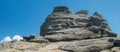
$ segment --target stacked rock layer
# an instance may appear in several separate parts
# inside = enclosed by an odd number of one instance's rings
[[[79,11],[76,13],[75,14],[70,11],[70,9],[65,6],[57,6],[59,7],[55,7],[53,11],[47,18],[41,27],[41,36],[29,35],[31,36],[23,36],[23,40],[19,41],[14,40],[9,42],[4,42],[0,43],[0,52],[120,52],[120,37],[116,37],[117,35],[116,33],[112,32],[111,28],[110,28],[108,23],[107,22],[103,17],[102,15],[97,12],[95,12],[92,16],[88,16],[88,12],[87,10],[83,10]]]

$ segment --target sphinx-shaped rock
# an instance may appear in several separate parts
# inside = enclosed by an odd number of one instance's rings
[[[41,27],[41,36],[45,36],[46,38],[47,39],[51,41],[61,41],[76,40],[87,39],[96,38],[109,36],[111,37],[115,37],[118,35],[112,32],[111,31],[111,30],[107,22],[102,16],[102,15],[97,12],[96,12],[91,16],[89,18],[88,13],[88,11],[87,10],[83,10],[79,11],[75,14],[72,13],[68,7],[64,6],[57,6],[59,7],[55,7],[52,13],[49,15],[48,16],[45,21]]]

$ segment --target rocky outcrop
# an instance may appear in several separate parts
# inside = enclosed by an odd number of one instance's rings
[[[88,10],[83,10],[79,11],[76,13],[75,14],[71,12],[69,8],[65,6],[57,6],[59,7],[55,7],[52,13],[49,15],[48,16],[45,21],[41,27],[41,32],[40,30],[41,36],[29,35],[31,36],[23,36],[23,40],[19,41],[15,41],[7,42],[0,43],[0,52],[120,52],[120,37],[117,37],[117,34],[113,32],[112,31],[107,22],[103,17],[102,15],[97,12],[95,12],[92,16],[88,16]]]
[[[55,7],[52,13],[50,15],[49,14],[47,18],[41,27],[41,36],[47,37],[45,38],[48,39],[51,41],[59,41],[63,40],[66,41],[64,40],[68,41],[67,40],[86,39],[92,38],[107,37],[116,37],[117,35],[116,33],[112,32],[110,27],[109,26],[107,22],[103,17],[102,15],[97,12],[96,12],[91,16],[89,18],[88,13],[88,11],[87,10],[83,10],[79,11],[75,14],[70,11],[70,9],[64,6],[57,6],[59,7]]]
[[[59,49],[69,52],[103,52],[107,50],[109,52],[109,50],[111,51],[115,51],[114,48],[115,47],[119,45],[120,44],[118,38],[116,41],[117,34],[113,32],[112,31],[107,22],[103,17],[102,15],[97,12],[93,13],[93,15],[92,16],[88,16],[88,10],[83,10],[79,11],[76,13],[75,14],[70,11],[70,9],[64,6],[58,6],[60,7],[55,7],[53,11],[47,18],[41,27],[41,36],[43,36],[51,42],[59,42],[64,41],[65,43],[60,46]]]

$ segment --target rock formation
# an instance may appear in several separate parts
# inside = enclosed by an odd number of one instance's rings
[[[120,52],[120,37],[117,37],[117,34],[113,32],[112,31],[107,22],[103,17],[102,15],[97,12],[95,12],[92,16],[88,16],[88,10],[83,10],[79,11],[76,13],[75,14],[71,12],[71,11],[68,7],[64,6],[57,6],[59,7],[55,7],[52,13],[49,15],[48,16],[43,24],[40,29],[41,30],[40,33],[41,33],[39,37],[34,35],[29,36],[25,36],[23,37],[25,41],[16,41],[6,42],[0,43],[0,52]]]
[[[88,11],[87,10],[83,10],[79,11],[75,14],[70,11],[70,9],[64,6],[58,6],[60,7],[55,7],[52,13],[49,15],[48,16],[46,20],[41,27],[41,36],[44,36],[51,41],[55,41],[70,40],[75,40],[88,39],[93,38],[106,37],[113,36],[111,37],[115,37],[118,35],[114,33],[113,33],[110,28],[107,22],[102,16],[102,15],[97,12],[96,12],[91,16],[89,18],[88,13]]]

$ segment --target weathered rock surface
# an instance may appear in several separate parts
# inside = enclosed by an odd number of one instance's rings
[[[42,44],[43,43],[39,44],[41,43],[28,42],[19,41],[15,42],[5,42],[0,44],[0,52],[24,52],[22,51],[27,52],[31,51],[30,50],[34,52],[35,51],[39,51],[37,50],[41,47],[43,47],[47,44],[46,43]]]
[[[49,43],[45,44],[47,43],[43,43],[29,42],[25,42],[19,41],[21,42],[17,42],[11,43],[12,42],[6,43],[2,44],[4,43],[0,44],[0,52],[67,52],[59,49],[58,49],[61,45],[61,43],[51,43],[47,44]],[[9,44],[9,45],[8,46],[8,44]]]
[[[72,29],[66,29],[57,31],[54,33],[58,33],[59,34],[47,35],[44,37],[50,41],[63,41],[76,40],[88,39],[99,38],[102,36],[98,34],[96,34],[94,33],[88,30],[87,30],[80,28],[73,28],[75,29],[71,28]]]
[[[99,52],[106,49],[112,48],[114,46],[113,42],[109,42],[108,39],[110,38],[101,38],[97,39],[91,39],[78,41],[74,41],[68,42],[61,46],[60,49],[71,52]]]
[[[60,6],[62,7],[57,7],[58,10],[59,8],[59,12],[57,9],[57,12],[53,12],[56,11],[56,8],[54,10],[52,13],[53,14],[50,14],[47,18],[45,22],[41,27],[41,36],[50,35],[54,33],[54,31],[63,30],[63,29],[76,28],[80,28],[84,26],[85,26],[88,21],[89,20],[87,15],[81,14],[77,14],[75,15],[71,12],[69,13],[63,12],[67,10],[68,11],[70,11],[67,7]],[[65,8],[66,10],[64,10]],[[66,9],[66,8],[67,8],[68,9]],[[62,11],[61,12],[61,10],[62,10]]]
[[[49,14],[47,18],[41,27],[41,36],[47,37],[45,38],[48,39],[51,41],[58,41],[65,40],[63,41],[67,40],[82,39],[96,38],[103,37],[116,37],[117,35],[116,33],[112,32],[107,22],[102,16],[102,15],[97,12],[96,12],[91,16],[89,18],[88,14],[87,16],[88,12],[87,10],[82,10],[78,12],[75,14],[70,11],[69,8],[68,8],[64,6],[58,6],[60,7],[55,7],[52,13],[50,15]]]
[[[0,44],[0,52],[24,52],[22,51],[27,52],[113,52],[114,51],[119,52],[120,50],[120,49],[119,45],[115,45],[115,40],[119,40],[120,41],[118,38],[120,37],[116,38],[118,39],[111,37],[107,37],[103,38],[91,39],[77,40],[65,41],[55,42],[51,42],[47,43],[43,42],[44,43],[38,42],[26,42],[22,41],[14,42],[8,42],[10,43],[5,42]],[[119,42],[118,44],[120,44]],[[113,41],[110,41],[111,40]]]
[[[70,11],[70,9],[65,6],[57,6],[59,7],[55,7],[53,11],[47,18],[41,27],[41,32],[40,30],[41,36],[39,37],[34,35],[28,36],[24,36],[22,41],[16,41],[6,42],[0,43],[0,52],[120,52],[120,37],[117,37],[117,34],[113,32],[112,31],[107,22],[103,17],[102,15],[97,12],[95,12],[92,16],[88,16],[88,12],[87,10],[83,10],[79,11],[76,13],[75,14]]]

